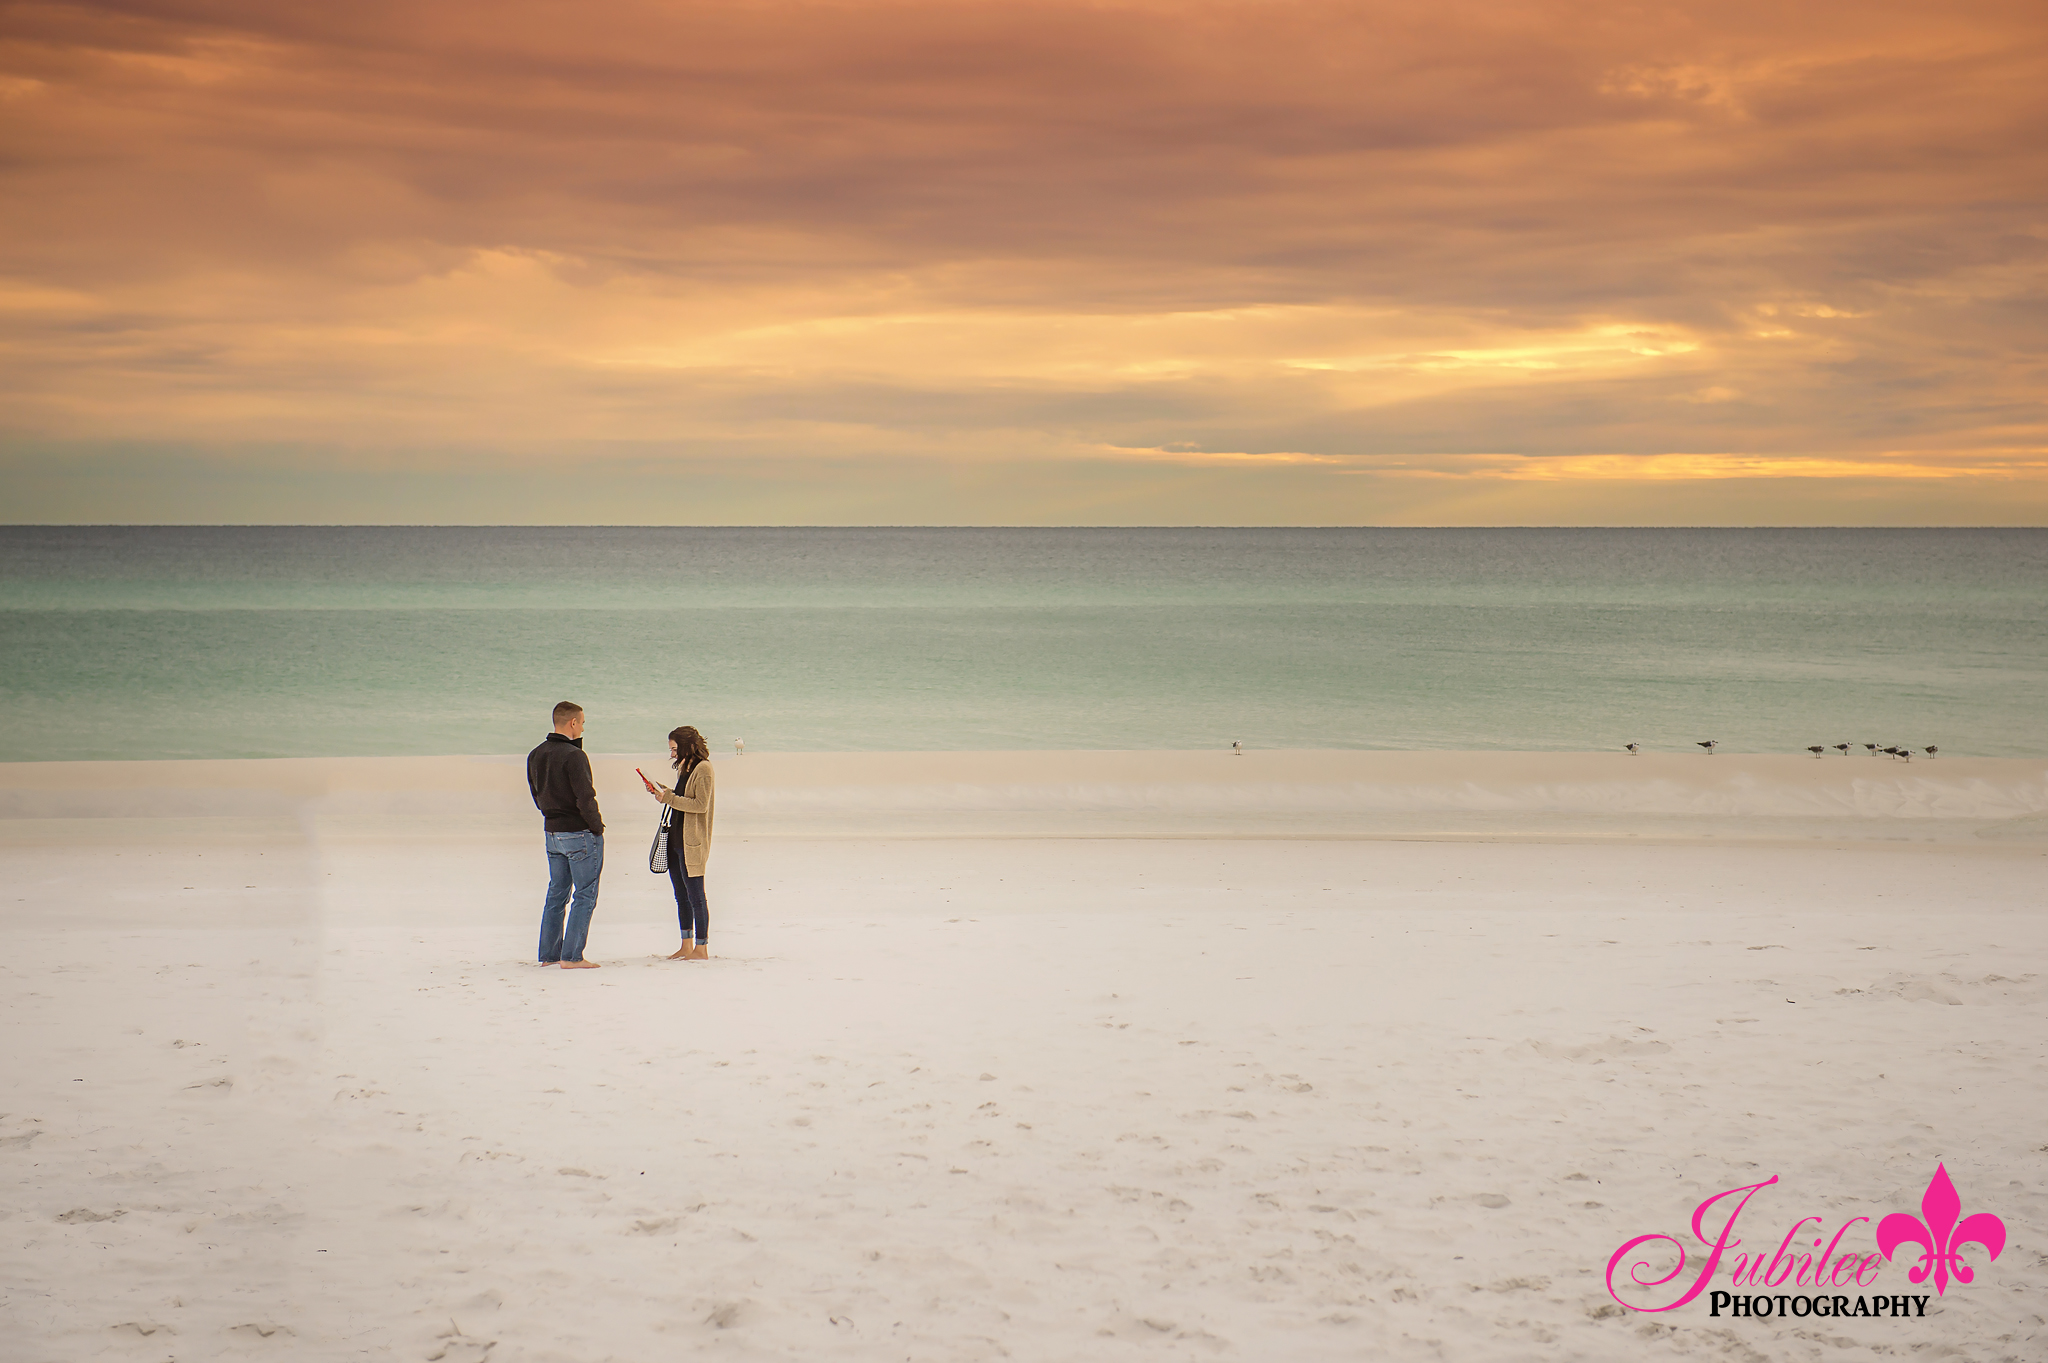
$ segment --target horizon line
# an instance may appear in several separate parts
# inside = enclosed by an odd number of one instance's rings
[[[1856,530],[1876,532],[1911,530],[2027,531],[2048,530],[2048,525],[1940,524],[1877,525],[1841,523],[1779,524],[1600,524],[1512,523],[1477,525],[1296,524],[1150,523],[1115,524],[925,523],[860,523],[795,522],[773,523],[496,522],[124,522],[0,522],[0,531],[57,529],[365,529],[754,530],[1000,530],[1127,531],[1230,530],[1291,531],[1381,530],[1390,531],[1493,530],[1795,531],[1800,530]]]

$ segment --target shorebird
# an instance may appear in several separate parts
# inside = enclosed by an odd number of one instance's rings
[[[1868,754],[1874,757],[1880,751],[1878,745],[1871,743],[1866,743],[1862,745],[1867,749]]]
[[[1242,741],[1234,740],[1231,746],[1233,755],[1236,756],[1242,756]]]
[[[1708,740],[1704,741],[1697,741],[1695,746],[1699,746],[1706,750],[1708,755],[1711,756],[1718,745],[1718,741],[1714,740]]]
[[[1896,758],[1900,755],[1900,748],[1895,746],[1886,747],[1880,750],[1886,754]]]
[[[1925,755],[1932,758],[1938,753],[1938,747],[1931,744],[1924,747]]]
[[[1816,759],[1822,758],[1826,749],[1823,745],[1810,745],[1807,750],[1814,755]]]
[[[1840,743],[1842,744],[1833,745],[1836,750],[1845,756],[1849,755],[1851,745],[1847,743]]]
[[[1632,756],[1637,754],[1639,749],[1639,744],[1635,743],[1629,743],[1624,745],[1626,751]]]
[[[1903,760],[1909,763],[1914,754],[1911,749],[1902,748],[1897,750],[1897,755]]]
[[[735,756],[743,756],[745,751],[744,738],[735,738],[734,743]]]

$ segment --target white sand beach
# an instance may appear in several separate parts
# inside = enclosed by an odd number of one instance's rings
[[[531,964],[545,867],[518,757],[0,765],[0,855],[7,865],[0,1287],[8,1359],[770,1359],[2038,1359],[2047,1356],[2048,762],[2007,759],[1492,753],[752,754],[718,758],[721,803],[709,878],[713,960],[677,963],[669,884],[644,869],[653,812],[624,756],[596,762],[611,838],[587,972]],[[1703,1198],[1776,1175],[1745,1214],[1745,1247],[1774,1248],[1797,1220],[1914,1212],[1939,1161],[1971,1211],[2001,1216],[2009,1244],[1910,1320],[1734,1319],[1623,1310],[1606,1290],[1609,1256],[1639,1234],[1679,1235]],[[1910,1293],[1904,1254],[1864,1291]]]

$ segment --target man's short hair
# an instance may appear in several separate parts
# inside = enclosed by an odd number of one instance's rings
[[[554,724],[557,728],[570,719],[583,714],[583,708],[578,704],[567,701],[560,701],[553,707],[552,718]]]

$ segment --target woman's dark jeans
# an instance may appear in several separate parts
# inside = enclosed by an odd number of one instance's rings
[[[668,868],[676,898],[680,931],[683,941],[704,944],[708,939],[708,909],[702,876],[686,875],[682,846],[672,838],[667,847]]]

